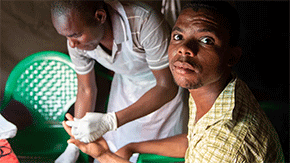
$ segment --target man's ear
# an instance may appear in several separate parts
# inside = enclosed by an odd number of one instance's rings
[[[231,67],[232,67],[236,64],[237,64],[242,54],[242,49],[239,47],[232,47],[230,51],[230,53],[228,62],[228,66]]]
[[[97,20],[102,24],[106,21],[107,15],[106,11],[103,9],[98,9],[95,13],[95,19]]]

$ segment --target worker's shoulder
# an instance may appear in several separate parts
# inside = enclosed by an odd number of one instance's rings
[[[138,1],[134,2],[120,3],[122,4],[127,15],[129,19],[132,18],[144,19],[149,18],[147,17],[153,14],[156,15],[157,13],[151,6],[143,2],[139,2]]]

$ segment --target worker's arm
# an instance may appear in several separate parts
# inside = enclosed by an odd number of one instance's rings
[[[83,117],[88,112],[92,112],[95,110],[95,106],[97,94],[97,88],[95,78],[95,72],[93,68],[88,74],[84,74],[84,75],[77,74],[78,84],[78,89],[77,96],[75,104],[75,112],[74,110],[75,115],[74,116],[79,119]]]
[[[159,140],[154,140],[142,142],[135,143],[131,143],[123,147],[116,152],[117,155],[123,158],[128,159],[132,156],[133,153],[147,153],[160,155],[164,156],[181,158],[184,157],[188,146],[187,134],[183,134],[175,136]]]
[[[139,118],[147,115],[155,111],[171,100],[175,97],[178,91],[178,87],[177,86],[174,82],[174,80],[169,69],[170,68],[165,68],[161,70],[152,70],[153,73],[156,79],[156,86],[155,86],[144,94],[140,99],[130,106],[120,111],[116,112],[117,121],[118,123],[118,127],[122,126],[122,125]]]
[[[142,96],[139,100],[130,106],[120,111],[115,113],[111,112],[106,114],[98,113],[89,113],[85,115],[82,119],[75,121],[68,121],[67,124],[73,128],[73,134],[75,138],[83,142],[87,143],[92,142],[100,137],[104,134],[109,131],[115,130],[124,124],[144,116],[149,114],[153,112],[158,109],[166,103],[173,99],[177,95],[178,88],[175,84],[169,68],[167,68],[160,70],[154,70],[152,71],[156,79],[156,85]],[[86,113],[82,110],[82,116]],[[83,96],[79,98],[88,98],[88,97]],[[84,104],[85,106],[92,107],[87,104]],[[89,99],[82,99],[87,100]]]

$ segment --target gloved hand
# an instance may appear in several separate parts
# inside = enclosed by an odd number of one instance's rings
[[[76,139],[80,140],[81,142],[88,143],[92,142],[96,140],[109,131],[113,131],[117,129],[117,120],[116,116],[114,112],[104,114],[102,113],[95,113],[89,112],[81,119],[76,119],[75,117],[74,121],[67,121],[66,124],[71,127],[72,127],[72,134],[75,138]]]

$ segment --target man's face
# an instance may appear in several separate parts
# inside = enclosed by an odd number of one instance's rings
[[[54,26],[59,34],[64,36],[68,39],[70,47],[74,48],[77,47],[78,49],[85,50],[94,50],[99,44],[102,38],[103,38],[104,32],[103,26],[99,23],[97,24],[99,25],[87,25],[87,24],[81,15],[77,12],[73,10],[69,12],[67,13],[69,14],[56,17],[52,16],[52,21]]]
[[[182,11],[174,27],[171,35],[171,39],[168,52],[169,56],[169,65],[176,83],[183,88],[192,89],[196,89],[213,83],[219,80],[228,67],[226,61],[226,50],[228,46],[227,44],[229,35],[221,26],[215,15],[207,11],[201,10],[196,12],[189,8]]]

